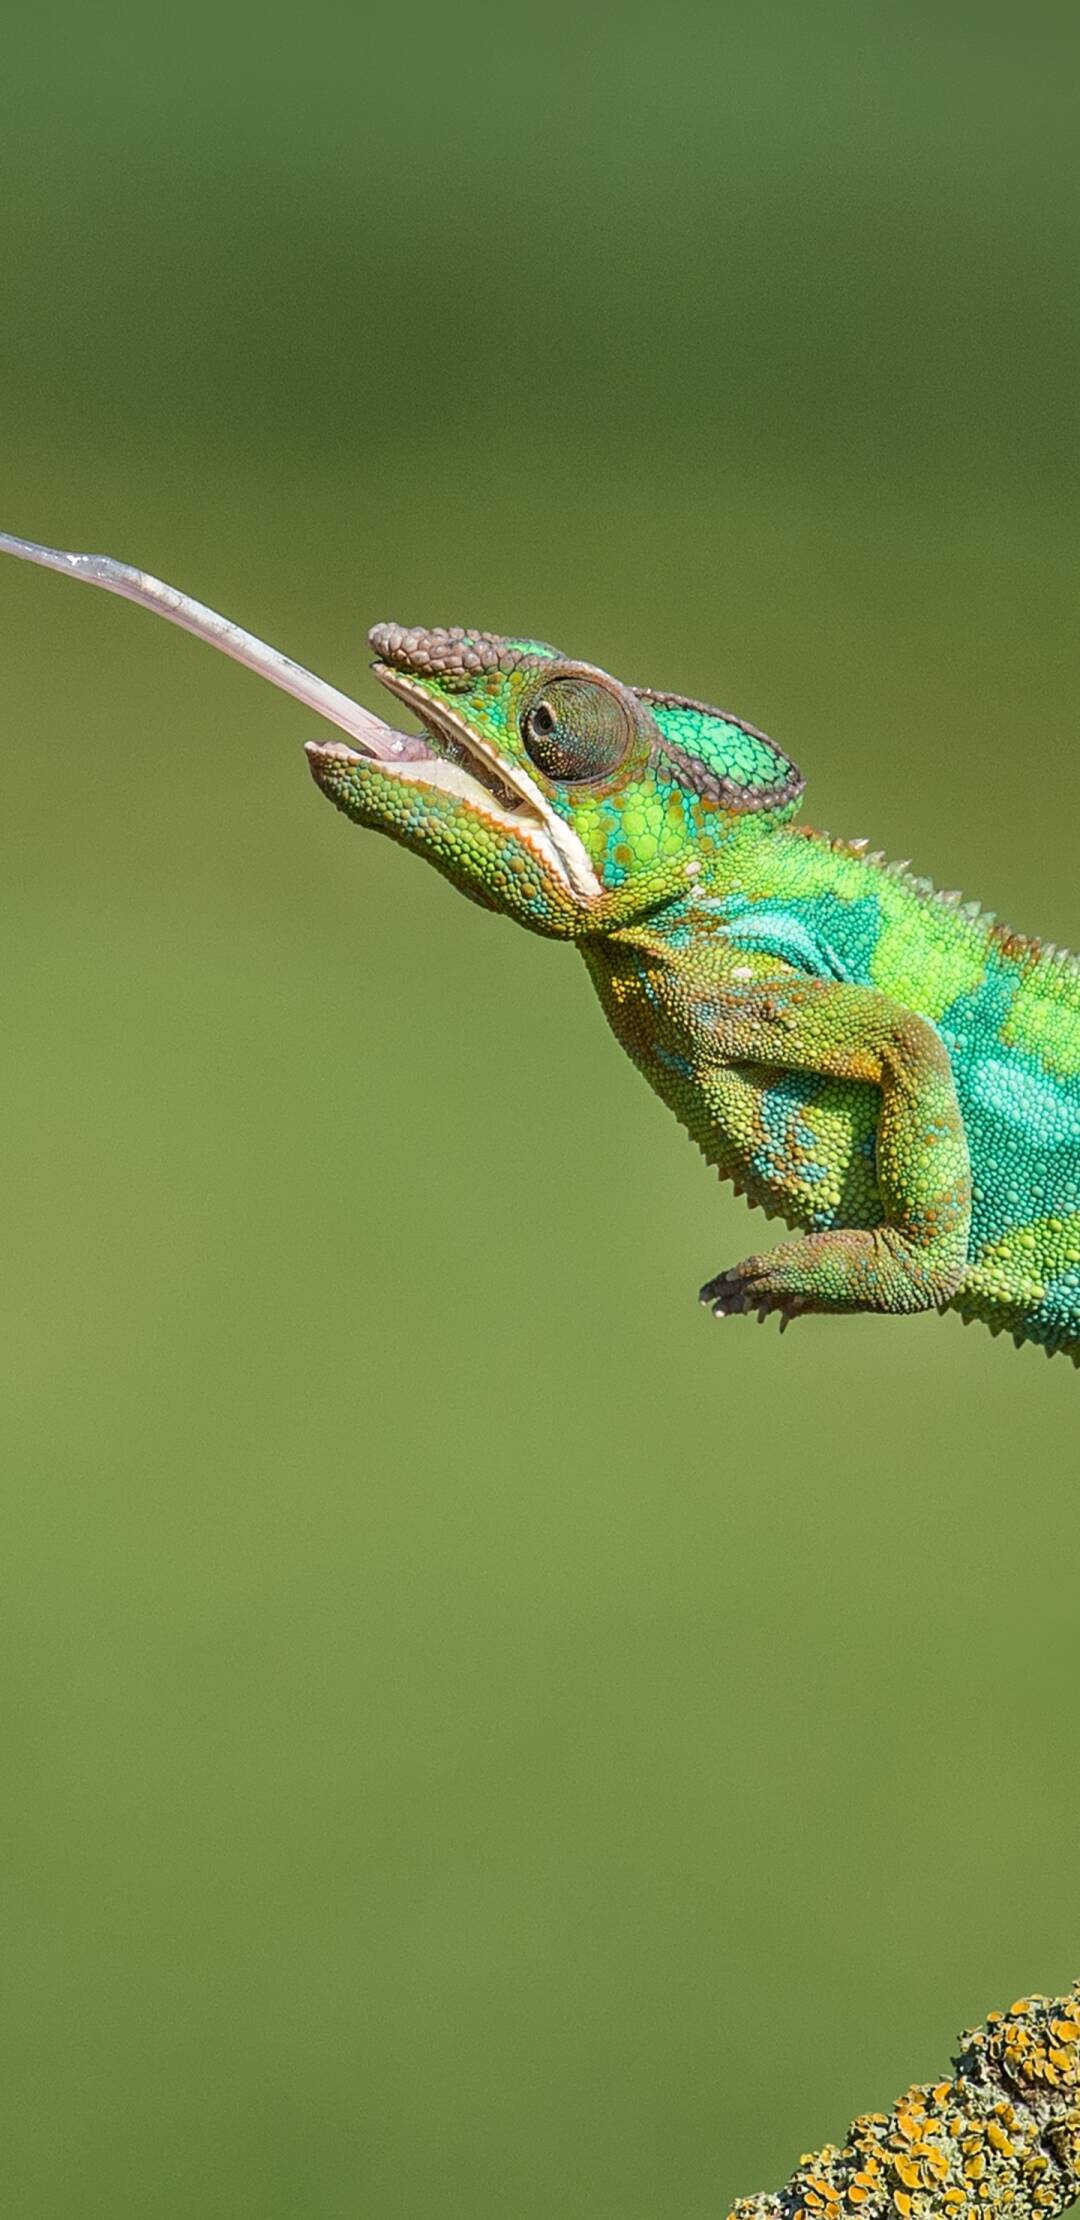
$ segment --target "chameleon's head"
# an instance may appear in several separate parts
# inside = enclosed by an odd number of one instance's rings
[[[581,938],[686,892],[687,885],[749,812],[776,818],[792,813],[802,789],[801,775],[774,742],[742,721],[701,703],[631,687],[542,643],[458,628],[428,631],[384,623],[370,632],[377,677],[419,718],[424,735],[405,741],[399,760],[371,759],[335,742],[309,744],[309,759],[316,782],[345,813],[425,855],[472,898],[542,932]]]

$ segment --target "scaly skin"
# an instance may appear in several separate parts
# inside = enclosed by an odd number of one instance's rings
[[[852,844],[792,824],[803,781],[780,747],[741,721],[705,705],[631,688],[542,644],[478,633],[375,627],[376,675],[420,717],[425,736],[402,761],[375,760],[335,741],[308,746],[318,785],[344,813],[426,857],[472,899],[546,936],[576,941],[617,1039],[725,1179],[803,1235],[721,1273],[701,1291],[717,1315],[853,1311],[911,1312],[945,1306],[1080,1361],[1080,968],[1074,959],[1004,930],[990,916]]]

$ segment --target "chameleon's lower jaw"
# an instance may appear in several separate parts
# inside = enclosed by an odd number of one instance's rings
[[[365,759],[362,754],[344,743],[331,741],[308,741],[305,745],[305,750],[313,769],[313,775],[317,765],[325,760],[335,760],[352,763],[362,763]]]
[[[486,837],[495,834],[517,850],[530,850],[550,880],[556,900],[580,910],[600,888],[588,859],[573,834],[560,825],[553,839],[546,814],[542,815],[493,775],[489,784],[461,761],[428,750],[413,736],[405,736],[411,752],[397,756],[368,756],[339,741],[308,741],[305,750],[312,776],[327,798],[361,821],[390,829],[397,814],[386,809],[387,782],[428,795],[444,826],[447,806],[464,820],[480,819]],[[462,856],[467,854],[469,845],[463,821]]]
[[[311,740],[304,744],[310,770],[317,783],[323,783],[319,774],[332,764],[359,765],[375,759],[365,757],[359,752],[340,742]]]

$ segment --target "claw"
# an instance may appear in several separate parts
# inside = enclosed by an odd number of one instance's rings
[[[729,1270],[719,1274],[701,1289],[699,1299],[703,1306],[710,1308],[713,1316],[719,1319],[744,1313],[749,1307],[746,1291],[736,1270]]]
[[[790,1292],[762,1289],[761,1259],[751,1259],[744,1265],[729,1268],[705,1284],[699,1292],[699,1300],[718,1320],[740,1315],[754,1315],[762,1325],[774,1313],[778,1315],[780,1333],[784,1334],[793,1319],[801,1315],[807,1307],[806,1299]]]
[[[740,1267],[734,1267],[719,1274],[701,1289],[699,1299],[717,1319],[753,1313],[763,1322],[772,1306],[767,1298],[762,1302],[756,1299]]]

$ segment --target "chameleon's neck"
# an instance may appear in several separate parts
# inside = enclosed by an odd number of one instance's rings
[[[685,894],[631,918],[616,928],[616,937],[654,946],[663,944],[678,947],[685,938],[688,920],[705,905],[716,905],[735,895],[742,901],[772,901],[797,894],[808,880],[808,865],[812,855],[824,856],[830,848],[828,837],[774,818],[749,817],[735,825],[725,838],[699,850],[692,878],[687,880]]]

